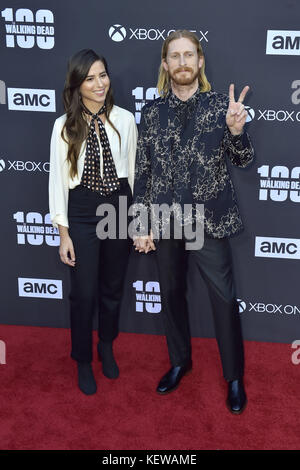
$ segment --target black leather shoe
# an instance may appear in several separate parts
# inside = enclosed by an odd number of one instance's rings
[[[99,360],[102,361],[102,369],[103,373],[106,377],[110,379],[114,379],[118,378],[119,374],[119,369],[114,357],[113,353],[113,349],[112,342],[106,342],[100,341],[97,346],[98,356]]]
[[[183,376],[190,372],[192,368],[192,361],[188,361],[190,362],[185,366],[177,366],[173,367],[162,377],[156,390],[158,394],[164,395],[173,391],[177,388]]]
[[[81,391],[87,395],[91,395],[97,392],[97,387],[93,373],[91,365],[91,363],[79,362],[77,362],[78,368],[78,385]]]
[[[234,414],[241,414],[245,408],[247,403],[247,399],[242,379],[231,381],[228,384],[228,395],[226,404],[230,412]]]

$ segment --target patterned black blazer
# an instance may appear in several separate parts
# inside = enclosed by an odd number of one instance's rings
[[[223,94],[212,92],[201,93],[199,89],[187,102],[180,101],[171,91],[166,97],[157,99],[143,107],[140,126],[136,162],[134,190],[134,203],[145,204],[148,208],[152,204],[177,203],[181,205],[192,203],[204,204],[205,228],[207,235],[216,238],[227,237],[239,232],[243,227],[233,185],[227,167],[227,156],[233,165],[244,168],[253,160],[254,152],[248,134],[244,131],[242,136],[233,137],[226,125],[226,114],[230,98]]]

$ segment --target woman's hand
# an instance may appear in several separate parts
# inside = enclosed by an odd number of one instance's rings
[[[144,252],[146,255],[149,251],[153,250],[154,252],[156,249],[153,239],[152,232],[151,234],[147,236],[143,236],[135,238],[134,241],[135,250],[140,252]]]
[[[59,252],[60,258],[63,263],[73,267],[75,266],[75,261],[76,261],[73,243],[69,235],[67,227],[59,226],[60,238],[60,245]]]

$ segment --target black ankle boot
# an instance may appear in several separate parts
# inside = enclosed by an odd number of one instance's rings
[[[96,393],[97,389],[97,387],[93,373],[92,366],[91,368],[91,363],[79,362],[77,360],[78,370],[78,385],[81,391],[87,395],[90,395]]]
[[[112,342],[106,342],[100,341],[97,347],[99,360],[102,361],[102,367],[103,373],[107,378],[114,379],[118,377],[119,375],[119,369],[114,357],[113,353],[113,349]]]
[[[228,382],[228,389],[227,406],[230,412],[234,414],[241,414],[245,408],[247,403],[247,399],[242,379],[239,379]]]

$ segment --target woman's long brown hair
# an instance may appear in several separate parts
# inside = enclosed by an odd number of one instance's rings
[[[81,147],[83,142],[86,138],[88,133],[88,125],[86,121],[83,117],[83,110],[79,88],[87,76],[90,69],[94,62],[100,60],[103,64],[109,77],[107,63],[104,57],[97,55],[92,49],[85,49],[78,52],[70,58],[63,93],[63,101],[64,107],[67,117],[61,133],[62,138],[68,145],[67,159],[70,164],[70,174],[71,178],[77,175],[77,163]],[[110,86],[105,100],[106,108],[105,115],[108,122],[117,133],[120,141],[120,134],[109,118],[114,102],[111,85]]]

